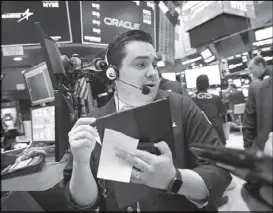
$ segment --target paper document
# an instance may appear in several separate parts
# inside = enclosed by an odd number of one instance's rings
[[[105,129],[104,138],[103,140],[101,153],[97,176],[98,178],[103,179],[116,181],[129,183],[131,175],[132,169],[132,165],[131,165],[116,155],[116,147],[125,151],[133,155],[135,155],[137,148],[139,140],[128,136],[116,131],[108,129]]]

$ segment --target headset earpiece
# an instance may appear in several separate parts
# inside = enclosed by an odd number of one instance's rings
[[[118,77],[118,73],[115,67],[111,66],[109,66],[106,70],[106,75],[109,80],[113,80],[112,81],[117,79]]]
[[[106,75],[108,79],[112,81],[116,80],[119,76],[118,69],[116,67],[109,64],[108,57],[107,57],[109,49],[107,49],[105,57],[105,61],[107,65],[106,71]]]

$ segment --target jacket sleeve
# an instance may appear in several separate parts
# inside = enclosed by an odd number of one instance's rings
[[[244,118],[243,126],[242,130],[243,134],[244,146],[246,148],[251,148],[257,135],[257,130],[256,126],[257,122],[256,117],[256,109],[255,96],[255,92],[252,86],[250,86],[249,89],[247,102],[245,107]]]
[[[186,149],[190,147],[193,144],[203,144],[217,146],[221,147],[225,146],[221,142],[216,132],[209,122],[204,114],[194,103],[191,99],[184,98],[183,111],[183,118],[185,137]],[[188,155],[188,167],[200,175],[204,181],[209,191],[208,205],[213,204],[219,201],[222,197],[227,187],[230,183],[232,178],[228,172],[223,169],[210,164],[202,159],[202,161],[198,160],[196,156],[192,154],[189,149],[185,151],[187,151]]]
[[[100,191],[101,193],[101,189],[99,187],[99,191],[97,200],[91,205],[87,207],[80,207],[75,204],[72,199],[69,188],[69,185],[72,174],[73,168],[73,156],[70,152],[70,155],[66,166],[63,172],[63,176],[64,176],[63,180],[65,187],[65,197],[67,204],[67,209],[71,211],[85,211],[94,212],[98,211],[98,210],[101,205],[102,197]],[[90,161],[90,165],[92,173],[95,174],[96,174],[97,168],[98,162],[97,164],[96,158],[94,155],[98,152],[100,147],[96,144],[95,148],[92,154],[95,152],[95,154],[91,157]],[[96,181],[97,183],[96,175],[94,175]]]
[[[221,116],[221,117],[225,115],[226,115],[227,111],[227,110],[223,102],[220,97],[217,97],[218,104],[219,108],[219,116]]]

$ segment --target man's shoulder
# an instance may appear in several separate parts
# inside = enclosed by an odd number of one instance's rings
[[[268,78],[267,79],[256,82],[255,82],[251,84],[250,85],[249,87],[253,89],[258,89],[262,87],[264,87],[268,85],[272,82],[272,77]]]
[[[164,90],[160,90],[160,92],[159,92],[161,97],[168,97],[170,102],[170,104],[185,106],[184,107],[187,105],[188,107],[192,102],[191,98],[187,96],[182,95],[178,93],[165,91]]]

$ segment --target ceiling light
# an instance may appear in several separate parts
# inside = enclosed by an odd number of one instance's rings
[[[24,58],[20,57],[16,57],[12,59],[15,61],[20,61]]]

